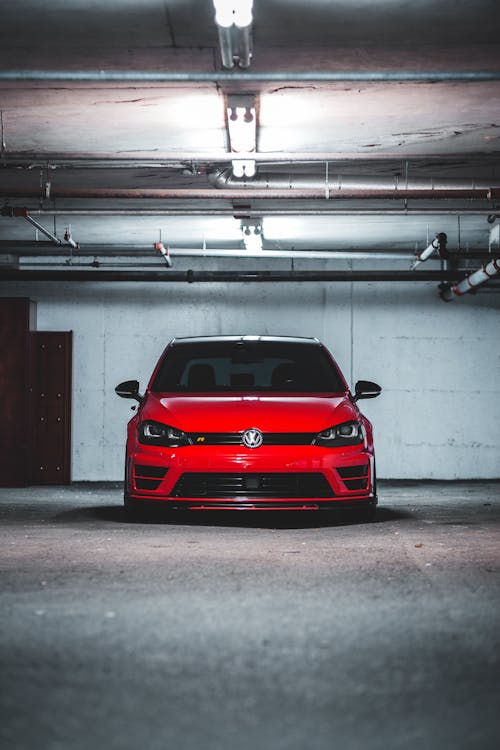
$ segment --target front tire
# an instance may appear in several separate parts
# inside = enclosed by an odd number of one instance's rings
[[[146,512],[146,508],[132,499],[126,494],[124,494],[124,507],[125,517],[128,522],[136,522],[141,520],[145,518]]]
[[[361,518],[366,522],[374,522],[376,519],[376,514],[377,506],[375,502],[360,510]]]

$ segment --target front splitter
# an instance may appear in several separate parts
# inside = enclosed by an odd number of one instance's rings
[[[367,507],[375,507],[377,503],[377,497],[365,498],[350,498],[342,500],[316,502],[308,500],[301,501],[287,500],[277,500],[269,499],[261,501],[244,500],[232,501],[191,499],[182,501],[174,500],[155,499],[148,497],[135,497],[125,496],[125,507],[129,508],[160,509],[175,511],[260,511],[311,511],[351,509]]]

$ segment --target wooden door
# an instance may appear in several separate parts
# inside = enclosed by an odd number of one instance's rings
[[[1,298],[0,303],[0,480],[0,486],[24,486],[28,484],[30,475],[30,343],[30,329],[36,328],[36,306],[26,298]]]
[[[32,336],[32,409],[31,484],[68,484],[71,480],[71,398],[72,376],[72,332],[34,332]]]

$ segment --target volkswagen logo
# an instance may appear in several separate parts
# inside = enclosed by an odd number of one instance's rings
[[[252,449],[257,448],[261,446],[263,442],[263,436],[259,429],[252,428],[245,431],[242,436],[242,441],[245,446]]]

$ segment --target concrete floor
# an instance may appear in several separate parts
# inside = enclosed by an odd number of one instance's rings
[[[171,522],[124,523],[119,485],[76,485],[70,488],[0,489],[1,537],[1,699],[0,736],[6,748],[141,750],[327,750],[450,749],[492,750],[500,746],[500,482],[466,483],[381,482],[381,506],[377,523],[310,515],[175,516]]]

